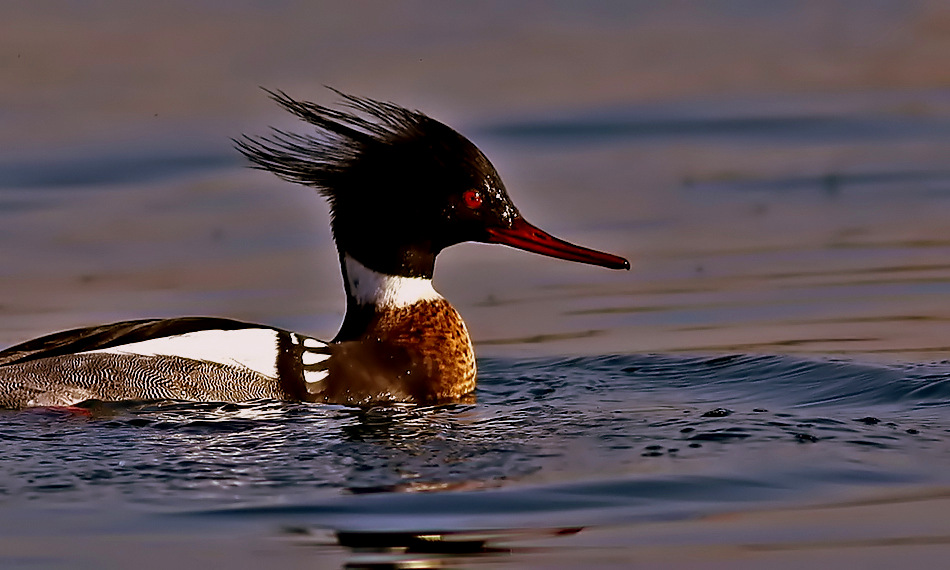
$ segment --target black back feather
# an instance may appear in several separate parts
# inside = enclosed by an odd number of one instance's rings
[[[121,345],[207,330],[232,330],[261,327],[250,323],[215,317],[183,317],[172,319],[148,319],[124,321],[105,325],[68,330],[33,339],[0,351],[0,366],[4,366],[44,358],[108,348]]]

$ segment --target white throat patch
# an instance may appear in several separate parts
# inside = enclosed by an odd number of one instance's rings
[[[349,256],[344,254],[344,263],[348,290],[358,303],[366,305],[375,305],[379,307],[405,307],[421,301],[425,301],[442,299],[441,295],[433,289],[431,279],[402,277],[379,273],[368,268]]]

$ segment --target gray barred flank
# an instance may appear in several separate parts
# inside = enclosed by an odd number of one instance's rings
[[[283,398],[284,394],[277,380],[245,368],[173,356],[146,356],[130,354],[88,353],[28,361],[23,363],[0,367],[0,407],[17,408],[32,406],[60,406],[73,405],[86,400],[158,400],[163,399],[197,401],[233,401]]]

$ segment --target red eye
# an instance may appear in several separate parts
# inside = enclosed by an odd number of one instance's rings
[[[463,193],[462,197],[467,207],[471,209],[475,209],[479,208],[483,204],[483,200],[482,196],[480,192],[476,190],[468,190]]]

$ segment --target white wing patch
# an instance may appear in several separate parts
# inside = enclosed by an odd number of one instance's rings
[[[329,374],[329,370],[319,370],[315,371],[305,370],[304,373],[304,379],[307,384],[316,384],[324,380]]]
[[[96,350],[88,351],[88,353],[134,354],[146,356],[176,356],[197,360],[214,362],[230,366],[238,365],[272,378],[277,378],[277,331],[266,328],[249,328],[233,330],[207,330],[154,339]]]
[[[332,356],[329,354],[327,344],[319,340],[307,337],[302,340],[303,349],[300,355],[301,361],[303,368],[303,376],[308,392],[312,394],[317,394],[323,390],[319,385],[329,376],[329,372],[327,364],[320,365],[325,362]],[[294,339],[297,344],[299,344],[298,339]]]
[[[442,299],[441,295],[434,290],[431,279],[401,277],[379,273],[368,268],[346,254],[344,260],[347,287],[351,295],[360,303],[366,305],[375,305],[379,307],[402,307],[409,306],[422,301]]]
[[[330,358],[330,354],[323,354],[308,352],[304,352],[302,355],[302,364],[305,366],[312,366],[324,361]]]

